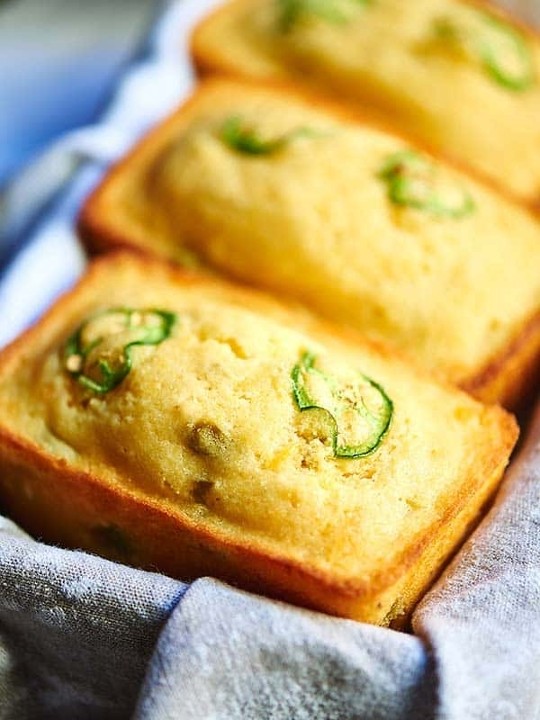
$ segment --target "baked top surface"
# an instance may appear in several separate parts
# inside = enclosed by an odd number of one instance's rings
[[[528,30],[514,24],[486,3],[451,0],[383,0],[360,2],[337,0],[327,3],[325,12],[297,11],[292,21],[285,25],[286,7],[295,4],[268,0],[236,0],[210,17],[195,34],[194,56],[203,69],[224,69],[266,78],[294,77],[298,81],[329,90],[336,95],[394,117],[397,124],[438,148],[444,148],[522,198],[537,202],[540,196],[540,125],[540,39]]]
[[[391,180],[383,175],[389,162],[410,152],[411,145],[399,137],[331,111],[281,88],[261,87],[234,81],[208,82],[184,108],[145,141],[112,175],[89,203],[90,229],[106,238],[114,236],[184,262],[201,262],[242,280],[301,301],[332,320],[355,327],[389,343],[414,362],[459,383],[475,376],[514,340],[540,307],[540,224],[532,216],[459,171],[413,149],[432,166],[435,190],[459,212],[443,213],[394,200]],[[223,138],[223,128],[235,118],[259,138],[288,139],[278,151],[259,155],[239,152]]]
[[[503,467],[517,436],[514,421],[500,409],[484,407],[462,393],[437,386],[375,348],[333,332],[306,315],[288,310],[249,292],[214,281],[175,275],[167,266],[120,255],[96,264],[87,279],[37,326],[2,355],[0,367],[0,436],[27,448],[29,463],[54,463],[68,471],[86,473],[89,485],[102,485],[158,505],[189,526],[303,567],[336,583],[361,582],[402,572],[423,543],[436,536],[441,523],[465,506],[479,485]],[[327,424],[317,411],[301,412],[293,396],[291,371],[307,349],[316,353],[335,377],[350,377],[359,370],[381,384],[395,406],[390,428],[375,453],[353,460],[333,456]],[[102,395],[82,386],[66,365],[66,345],[82,321],[110,308],[160,308],[178,315],[169,336],[157,344],[133,346],[132,369],[118,386]],[[108,351],[127,340],[123,334],[102,332]]]

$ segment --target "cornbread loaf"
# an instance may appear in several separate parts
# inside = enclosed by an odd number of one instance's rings
[[[498,483],[518,433],[514,418],[498,407],[485,407],[465,394],[424,378],[379,348],[256,293],[215,279],[198,277],[142,257],[114,253],[94,264],[87,276],[36,325],[0,355],[0,499],[15,520],[45,540],[86,549],[186,579],[209,573],[268,595],[335,614],[381,624],[402,620],[459,542]]]
[[[200,25],[193,36],[192,53],[200,73],[226,72],[264,79],[290,79],[385,117],[432,147],[458,159],[525,202],[540,205],[540,38],[488,3],[447,0],[238,0],[225,4]]]
[[[214,80],[205,84],[192,100],[146,138],[107,178],[85,205],[80,222],[81,233],[93,250],[107,250],[116,245],[134,246],[182,262],[198,264],[300,302],[337,323],[348,325],[388,344],[411,361],[474,393],[478,398],[515,406],[535,375],[540,349],[540,223],[528,212],[399,137],[282,87],[266,87],[233,80]]]

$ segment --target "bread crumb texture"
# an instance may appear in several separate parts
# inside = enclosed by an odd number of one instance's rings
[[[408,146],[403,140],[368,126],[347,122],[284,93],[225,82],[211,84],[181,116],[186,121],[176,130],[173,122],[155,144],[148,148],[107,190],[113,222],[146,245],[184,262],[188,256],[229,275],[299,301],[336,322],[349,325],[390,344],[415,364],[438,372],[458,385],[477,373],[508,346],[540,306],[540,226],[532,216],[457,171]],[[255,154],[239,150],[223,131],[233,118],[259,143],[282,141],[276,150]]]
[[[122,487],[134,494],[155,497],[167,508],[219,534],[283,556],[339,578],[368,578],[443,520],[470,487],[499,472],[509,451],[507,430],[500,411],[484,407],[461,393],[448,390],[420,377],[399,362],[321,330],[319,326],[247,294],[209,282],[172,284],[165,274],[147,272],[143,264],[128,262],[96,277],[93,291],[82,291],[17,353],[10,371],[0,377],[0,405],[9,426],[22,437],[76,470],[90,472],[109,487]],[[322,411],[301,411],[293,395],[291,372],[306,351],[313,352],[332,377],[350,379],[359,371],[380,384],[395,405],[390,427],[377,450],[356,460],[334,456],[327,417]],[[148,308],[158,308],[177,315],[168,337],[153,345],[132,345],[130,370],[118,386],[102,394],[81,385],[66,358],[66,343],[84,320],[110,308],[129,308],[145,313]],[[124,329],[108,330],[101,324],[104,352],[110,360],[130,340]]]
[[[289,3],[272,0],[239,0],[222,9],[199,27],[194,44],[195,57],[203,69],[232,71],[262,78],[289,78],[393,118],[397,125],[439,149],[446,150],[521,197],[535,202],[540,195],[540,42],[537,35],[517,25],[487,4],[454,0],[379,0],[368,2]],[[284,23],[284,7],[296,5],[292,22]],[[326,12],[316,10],[325,6]]]

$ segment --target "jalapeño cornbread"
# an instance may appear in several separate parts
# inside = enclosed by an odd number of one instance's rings
[[[412,134],[431,147],[455,157],[527,203],[540,204],[540,38],[487,3],[450,0],[239,0],[225,4],[198,27],[192,42],[193,58],[201,73],[224,72],[266,79],[290,79],[373,112]]]
[[[260,87],[240,81],[214,80],[204,85],[189,103],[156,130],[107,177],[85,206],[80,224],[83,235],[93,250],[106,250],[116,245],[132,245],[182,262],[197,263],[300,302],[337,323],[349,325],[389,344],[413,362],[471,391],[481,399],[514,405],[529,383],[540,349],[540,223],[528,212],[402,139],[282,87]]]
[[[473,522],[500,479],[518,432],[513,418],[498,407],[485,407],[465,394],[424,378],[380,349],[257,293],[216,280],[188,275],[159,262],[121,254],[97,261],[82,282],[29,331],[0,355],[0,500],[15,520],[43,539],[89,550],[187,579],[208,573],[257,591],[334,614],[385,624],[403,619]]]

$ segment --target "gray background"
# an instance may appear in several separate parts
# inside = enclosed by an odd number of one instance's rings
[[[93,122],[106,103],[121,72],[137,50],[151,20],[165,3],[155,0],[0,0],[0,187],[23,164],[54,137],[69,129]]]

